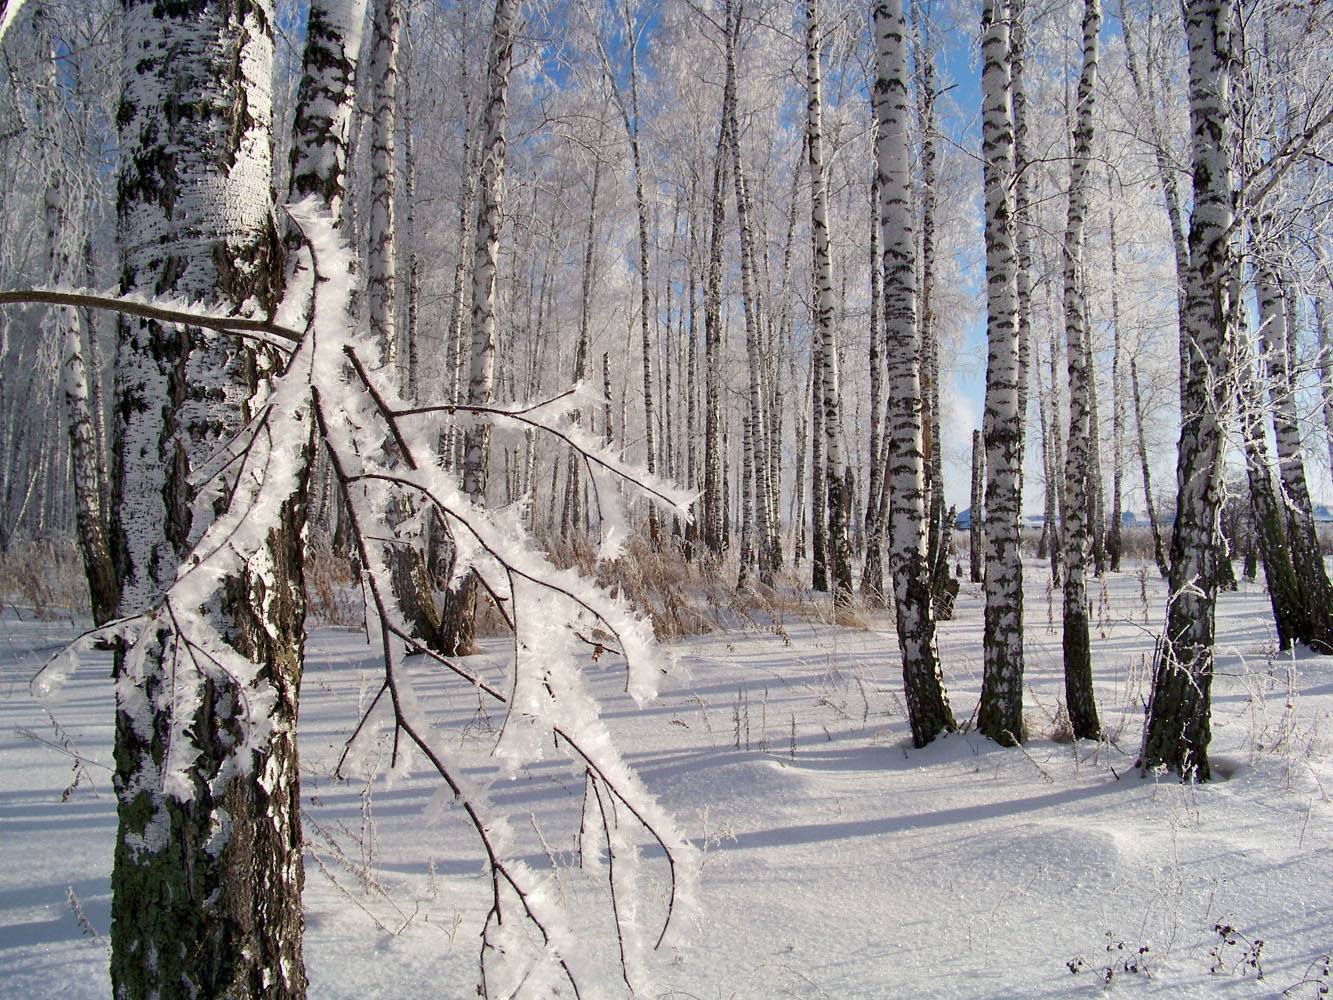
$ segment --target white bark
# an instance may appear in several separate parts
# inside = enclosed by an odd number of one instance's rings
[[[884,273],[884,328],[888,363],[887,486],[889,493],[889,548],[897,626],[909,719],[915,746],[923,746],[955,726],[943,688],[936,644],[926,526],[926,469],[923,451],[922,342],[917,312],[915,220],[910,198],[912,177],[909,158],[906,24],[901,0],[880,0],[873,9],[877,46],[877,77],[873,93],[878,124],[877,160],[879,175],[881,237]]]
[[[1021,507],[1021,416],[1019,406],[1019,368],[1017,262],[1014,227],[1014,141],[1011,97],[1009,10],[1008,0],[984,0],[982,22],[983,159],[984,163],[988,357],[983,425],[987,476],[986,509],[984,672],[978,728],[995,741],[1011,744],[1023,739],[1022,712],[1022,569],[1019,534]]]
[[[822,418],[826,459],[828,494],[828,525],[827,548],[835,606],[846,605],[852,598],[851,556],[848,524],[850,504],[847,488],[847,464],[843,453],[840,417],[838,346],[834,317],[835,301],[830,250],[828,202],[822,144],[822,103],[818,15],[818,0],[806,0],[807,130],[812,199],[811,214],[815,322],[822,360],[821,378]]]
[[[397,109],[397,67],[400,27],[399,0],[374,0],[369,70],[374,86],[374,104],[370,153],[371,197],[366,273],[366,293],[369,326],[381,349],[381,363],[393,369],[399,356],[396,325],[395,140]]]
[[[310,0],[302,65],[302,76],[298,89],[291,154],[290,199],[296,201],[314,193],[324,198],[335,222],[341,219],[345,190],[356,65],[367,0]],[[293,229],[289,250],[300,246],[300,234]]]
[[[1234,139],[1231,116],[1234,12],[1232,0],[1189,0],[1186,12],[1190,83],[1191,151],[1194,193],[1181,329],[1181,433],[1178,446],[1176,516],[1171,551],[1166,629],[1154,675],[1154,687],[1141,760],[1144,768],[1161,765],[1187,778],[1207,780],[1215,605],[1218,582],[1217,562],[1221,544],[1217,522],[1223,469],[1224,431],[1233,394],[1234,310],[1239,308],[1239,283],[1234,248],[1234,195],[1230,158]]]
[[[1085,0],[1083,23],[1083,64],[1077,91],[1077,123],[1074,129],[1063,262],[1063,295],[1070,416],[1064,480],[1065,498],[1062,531],[1064,570],[1064,658],[1067,706],[1076,737],[1096,739],[1101,733],[1092,694],[1089,613],[1086,578],[1089,549],[1089,496],[1091,492],[1093,377],[1081,273],[1089,170],[1091,165],[1093,120],[1101,16],[1099,0]]]
[[[1316,296],[1314,303],[1320,388],[1324,426],[1327,441],[1330,469],[1333,473],[1333,342],[1333,316],[1325,299],[1321,296]]]
[[[146,629],[134,651],[117,656],[116,785],[120,821],[112,883],[112,978],[117,997],[151,996],[169,982],[176,995],[304,997],[300,904],[302,879],[295,730],[304,615],[299,538],[304,522],[305,441],[299,434],[277,443],[260,433],[253,440],[252,459],[279,449],[290,454],[270,509],[279,526],[215,577],[218,588],[204,596],[191,589],[171,604],[172,620],[188,619],[218,638],[208,657],[218,668],[199,672],[196,654],[160,623]],[[188,8],[142,0],[125,6],[119,232],[125,290],[223,304],[233,311],[271,312],[282,278],[271,194],[271,82],[273,5],[265,0],[204,1]],[[119,473],[113,512],[123,616],[157,608],[182,556],[203,539],[232,496],[250,489],[248,459],[220,465],[213,455],[235,456],[233,435],[268,402],[264,389],[280,359],[272,352],[243,346],[237,338],[134,319],[123,321],[116,367]],[[193,475],[210,481],[197,497]],[[206,551],[232,548],[216,538]]]
[[[496,0],[488,65],[486,99],[481,128],[480,175],[477,193],[473,278],[470,371],[467,398],[469,405],[487,405],[493,397],[496,347],[495,288],[501,218],[500,201],[506,153],[507,98],[517,10],[514,0]],[[464,491],[475,500],[482,497],[485,489],[485,453],[488,436],[483,428],[475,428],[466,433],[464,451]]]

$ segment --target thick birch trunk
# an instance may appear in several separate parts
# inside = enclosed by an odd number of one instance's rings
[[[1218,581],[1218,510],[1223,469],[1224,431],[1233,380],[1234,310],[1240,308],[1234,242],[1234,195],[1229,157],[1232,145],[1231,99],[1234,17],[1232,0],[1189,0],[1186,11],[1189,64],[1194,201],[1189,234],[1189,266],[1185,276],[1185,306],[1181,327],[1181,432],[1177,457],[1177,510],[1171,550],[1166,628],[1157,662],[1141,758],[1143,768],[1164,767],[1185,779],[1206,780],[1210,774],[1207,750],[1210,739],[1210,694],[1213,671],[1214,614]]]
[[[1287,292],[1273,269],[1262,264],[1256,269],[1255,284],[1259,308],[1259,334],[1262,354],[1268,373],[1268,390],[1274,430],[1289,552],[1299,585],[1295,593],[1300,604],[1291,610],[1302,629],[1294,638],[1322,652],[1333,651],[1333,631],[1330,627],[1330,611],[1333,607],[1333,595],[1318,542],[1306,476],[1295,388],[1290,364]]]
[[[298,88],[290,163],[290,197],[294,202],[314,193],[324,199],[335,221],[341,218],[344,198],[357,57],[366,0],[310,0],[302,65],[302,75]],[[288,235],[288,254],[295,253],[300,245],[300,234],[293,226]]]
[[[880,212],[884,275],[884,322],[890,397],[887,425],[890,561],[906,700],[914,745],[923,747],[941,733],[956,728],[944,690],[936,644],[926,526],[926,469],[923,451],[922,347],[916,300],[916,252],[908,145],[907,42],[902,0],[880,0],[873,9],[877,44],[877,75],[874,94],[879,129],[877,155],[881,199]]]
[[[117,998],[205,996],[303,998],[306,984],[301,955],[301,845],[295,728],[303,629],[300,535],[305,515],[304,473],[282,511],[283,528],[225,587],[221,607],[181,609],[181,613],[208,615],[272,690],[271,730],[242,776],[233,767],[243,692],[225,678],[207,681],[198,716],[188,727],[197,744],[188,791],[161,787],[161,769],[171,732],[172,675],[164,635],[139,658],[117,657],[116,785],[119,821],[112,885],[112,982]],[[272,223],[270,81],[273,7],[262,0],[222,3],[203,0],[167,7],[145,1],[126,4],[124,86],[120,117],[119,233],[126,289],[270,309],[281,281],[280,246]],[[199,330],[185,335],[147,321],[125,321],[117,360],[118,468],[112,528],[121,587],[120,614],[136,614],[159,600],[181,554],[202,534],[210,508],[194,506],[187,476],[248,416],[250,398],[276,361]],[[228,111],[245,107],[239,122]]]
[[[988,357],[983,431],[987,466],[984,656],[983,686],[977,726],[984,735],[1007,745],[1023,740],[1022,699],[1023,654],[1022,641],[1022,568],[1020,546],[1021,482],[1021,415],[1018,411],[1019,385],[1017,265],[1013,215],[1014,145],[1011,99],[1009,8],[1007,0],[984,0],[982,23],[983,158],[986,216],[985,228],[988,319]]]

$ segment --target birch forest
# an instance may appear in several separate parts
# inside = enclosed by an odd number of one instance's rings
[[[79,582],[75,613],[89,618],[83,649],[114,649],[116,838],[109,951],[115,996],[304,997],[297,720],[307,622],[361,627],[383,661],[379,684],[350,717],[346,756],[376,726],[424,761],[472,826],[492,875],[479,982],[486,997],[563,995],[590,982],[558,906],[406,690],[407,657],[425,656],[505,716],[494,760],[564,753],[584,777],[584,818],[617,864],[650,842],[640,874],[608,867],[608,925],[627,992],[691,891],[695,846],[612,747],[582,676],[608,654],[635,698],[652,696],[674,640],[712,628],[719,607],[780,632],[777,609],[795,602],[848,631],[883,617],[912,748],[963,730],[1012,749],[1025,744],[1025,640],[1048,609],[1024,606],[1025,571],[1045,576],[1063,662],[1062,717],[1075,741],[1107,739],[1096,687],[1098,596],[1116,575],[1166,581],[1133,766],[1189,782],[1209,781],[1216,604],[1242,580],[1264,587],[1279,648],[1333,654],[1333,589],[1326,563],[1333,494],[1333,9],[1319,0],[0,0],[0,601],[39,603],[59,565]],[[959,703],[937,633],[963,595],[980,595],[979,701]],[[515,663],[502,683],[467,665],[499,635]]]

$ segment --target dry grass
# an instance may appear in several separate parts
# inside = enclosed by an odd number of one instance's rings
[[[89,596],[81,558],[72,539],[33,539],[15,538],[0,556],[0,600],[21,612],[27,611],[39,618],[57,618],[89,613]]]

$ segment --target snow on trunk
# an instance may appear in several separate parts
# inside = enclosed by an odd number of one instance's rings
[[[722,371],[723,360],[722,298],[725,209],[725,179],[728,127],[736,97],[735,64],[728,60],[722,98],[721,120],[713,167],[711,191],[711,216],[709,254],[704,276],[705,344],[703,510],[700,532],[708,553],[720,558],[726,547],[727,528],[724,507],[724,466]],[[733,30],[733,11],[731,0],[727,0],[724,8],[728,38]]]
[[[296,201],[316,194],[327,204],[334,220],[340,220],[345,191],[349,137],[357,58],[367,0],[310,0],[300,82],[298,86],[291,154],[290,199]],[[299,231],[292,229],[288,245],[291,253],[301,244]]]
[[[750,225],[747,191],[744,181],[740,139],[735,102],[728,125],[732,166],[740,233],[742,290],[748,366],[748,399],[749,411],[745,437],[745,476],[752,476],[754,524],[750,540],[756,550],[759,580],[766,588],[774,585],[774,535],[770,522],[772,509],[766,408],[761,384],[763,359],[754,267],[755,241]],[[731,32],[727,44],[728,75],[735,78],[736,32]],[[742,539],[742,568],[751,555]],[[743,486],[743,496],[751,496]]]
[[[397,68],[400,21],[398,0],[374,0],[369,69],[374,89],[370,154],[370,209],[366,269],[366,297],[369,327],[380,345],[380,362],[392,369],[399,359],[396,329],[395,135],[397,108]]]
[[[1314,307],[1318,353],[1318,367],[1323,419],[1331,471],[1333,471],[1333,342],[1333,315],[1326,299],[1317,295],[1314,300]]]
[[[230,563],[209,595],[187,592],[167,604],[144,635],[116,657],[116,775],[119,821],[112,886],[112,980],[117,997],[148,997],[167,985],[179,995],[303,997],[306,983],[301,956],[301,846],[295,730],[304,612],[299,538],[305,515],[305,462],[310,454],[299,435],[281,445],[289,452],[274,529],[242,561]],[[282,278],[271,200],[271,80],[273,7],[265,0],[200,1],[169,6],[147,0],[129,0],[124,15],[119,236],[126,290],[229,304],[234,310],[270,312]],[[120,615],[134,615],[158,604],[182,557],[210,528],[231,493],[246,486],[243,461],[196,497],[214,454],[235,455],[233,436],[265,404],[263,388],[279,359],[234,337],[125,318],[117,358],[118,469],[112,527],[121,584]],[[197,628],[226,641],[201,647],[172,640],[176,628]],[[261,434],[251,439],[251,454],[262,455],[272,445]]]
[[[78,311],[68,306],[48,310],[44,319],[47,336],[60,345],[60,386],[64,399],[75,505],[75,529],[88,586],[93,622],[99,626],[113,618],[118,593],[105,507],[107,487],[106,471],[98,445],[97,420]],[[45,54],[49,60],[47,102],[42,108],[44,152],[47,186],[44,201],[48,266],[51,283],[57,287],[75,284],[74,254],[70,246],[83,240],[70,226],[65,164],[56,122],[59,114],[51,104],[57,96],[57,52],[54,45],[53,28],[48,12],[39,7],[36,12]]]
[[[1261,261],[1255,272],[1254,281],[1259,308],[1259,340],[1268,375],[1267,381],[1281,485],[1288,549],[1298,582],[1295,593],[1300,603],[1293,611],[1302,628],[1294,638],[1321,651],[1333,651],[1333,637],[1329,617],[1333,604],[1333,588],[1330,584],[1319,545],[1305,469],[1295,382],[1290,359],[1290,333],[1288,304],[1291,292],[1280,279],[1276,267]]]

